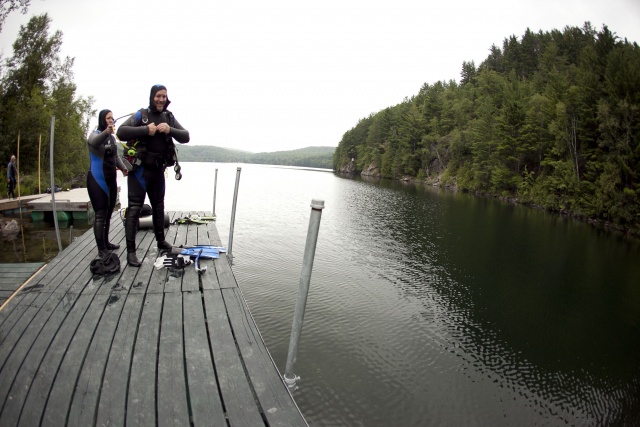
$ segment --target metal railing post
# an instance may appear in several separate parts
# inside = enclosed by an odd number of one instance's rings
[[[233,257],[232,252],[233,232],[234,228],[235,216],[237,201],[238,192],[240,176],[241,171],[241,167],[237,167],[236,181],[235,184],[234,195],[232,209],[231,221],[230,224],[229,241],[227,255],[231,261]]]
[[[55,199],[54,169],[54,135],[55,119],[55,115],[52,115],[51,119],[50,142],[50,173],[52,205],[54,222],[59,252],[62,252],[62,247],[59,229],[57,215]]]
[[[212,215],[215,216],[216,216],[216,200],[217,180],[218,170],[216,167],[215,171],[214,184],[213,203],[213,208]]]
[[[310,281],[318,235],[322,211],[324,207],[324,200],[313,199],[311,203],[312,208],[304,254],[301,274],[298,294],[294,314],[289,347],[284,377],[285,384],[290,388],[294,387],[297,379],[300,378],[293,373],[294,367],[297,357],[298,344],[301,333],[308,294]]]

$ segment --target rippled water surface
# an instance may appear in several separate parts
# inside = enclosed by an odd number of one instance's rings
[[[640,244],[551,214],[467,195],[400,183],[341,178],[330,172],[242,164],[233,242],[234,272],[266,343],[279,369],[284,372],[308,226],[312,198],[325,200],[295,374],[301,377],[293,394],[310,425],[332,426],[447,425],[640,425]],[[183,181],[168,180],[167,210],[212,210],[214,169],[219,169],[216,197],[217,227],[226,245],[237,165],[185,163]]]

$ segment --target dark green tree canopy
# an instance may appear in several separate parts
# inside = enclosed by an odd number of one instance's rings
[[[13,44],[13,54],[5,61],[0,80],[0,157],[5,160],[18,151],[18,136],[20,140],[20,152],[19,165],[21,175],[37,173],[39,159],[44,166],[48,164],[51,115],[56,115],[54,141],[55,174],[61,182],[83,172],[87,167],[86,138],[90,117],[95,113],[92,109],[93,99],[77,97],[72,70],[73,58],[60,58],[60,50],[62,43],[62,32],[56,31],[50,34],[51,21],[47,14],[31,17],[28,23],[20,28],[17,38]],[[36,156],[41,142],[41,157]]]
[[[640,63],[640,49],[637,44],[622,40],[605,25],[597,32],[588,21],[583,27],[566,27],[561,31],[537,32],[527,29],[521,37],[512,35],[504,39],[501,48],[493,44],[486,59],[476,68],[474,61],[462,63],[460,84],[440,82],[423,85],[416,97],[372,115],[344,134],[334,156],[334,169],[353,170],[348,165],[355,163],[357,172],[374,171],[387,178],[414,177],[466,190],[508,198],[585,218],[606,222],[640,235]]]

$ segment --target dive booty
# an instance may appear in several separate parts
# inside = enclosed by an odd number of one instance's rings
[[[135,252],[128,252],[127,255],[127,261],[130,266],[137,267],[141,266],[141,262],[137,257]]]

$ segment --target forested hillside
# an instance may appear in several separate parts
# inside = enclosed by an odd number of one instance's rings
[[[254,153],[211,146],[200,146],[191,144],[183,145],[178,145],[179,155],[180,161],[188,161],[233,162],[277,165],[307,167],[322,168],[332,169],[332,157],[336,147],[309,147],[288,151],[268,152]]]
[[[563,31],[533,32],[528,28],[522,37],[510,36],[503,41],[502,48],[492,45],[487,58],[478,66],[473,62],[463,62],[460,81],[425,83],[415,96],[362,119],[343,136],[333,158],[335,170],[393,178],[412,177],[439,185],[503,197],[588,219],[601,221],[640,235],[640,49],[637,45],[619,37],[605,26],[599,32],[586,22],[583,27],[565,27]]]

